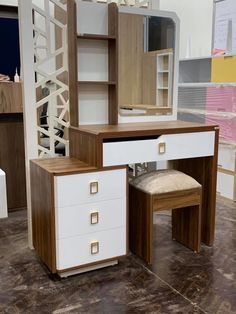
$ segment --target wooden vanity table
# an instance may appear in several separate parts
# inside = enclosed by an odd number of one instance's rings
[[[218,148],[218,142],[219,130],[217,126],[212,126],[180,121],[171,121],[169,122],[141,123],[137,123],[114,125],[95,125],[81,126],[77,128],[70,127],[70,148],[71,156],[78,158],[83,161],[99,168],[113,166],[136,163],[167,160],[173,168],[182,171],[196,179],[203,187],[202,230],[202,242],[208,245],[212,245],[214,240],[215,218],[216,179]]]
[[[127,222],[127,177],[126,168],[128,164],[138,162],[168,160],[173,168],[180,170],[196,179],[203,186],[202,205],[202,242],[209,246],[213,245],[215,228],[216,179],[219,129],[215,126],[210,126],[180,121],[143,123],[112,125],[83,126],[69,129],[71,157],[66,157],[36,160],[31,162],[33,241],[34,246],[41,258],[53,273],[58,273],[63,276],[116,264],[118,258],[126,255],[128,251]]]
[[[218,145],[218,126],[209,126],[176,120],[177,113],[179,20],[174,13],[122,6],[118,7],[113,3],[107,4],[90,3],[81,1],[76,2],[71,0],[68,4],[69,80],[70,106],[70,124],[69,133],[70,157],[53,158],[49,160],[36,160],[31,162],[32,215],[33,229],[33,244],[37,252],[52,273],[58,273],[63,276],[99,268],[117,263],[118,258],[126,255],[129,250],[127,233],[128,227],[128,212],[127,165],[144,162],[168,161],[170,166],[192,176],[202,185],[203,191],[202,226],[202,242],[211,246],[214,240],[215,219],[216,181]]]

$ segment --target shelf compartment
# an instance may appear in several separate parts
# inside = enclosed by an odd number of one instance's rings
[[[157,96],[157,102],[158,106],[163,107],[168,107],[168,102],[169,102],[168,98],[169,98],[168,92],[168,88],[165,89],[161,88],[163,89],[158,89]]]
[[[168,88],[169,82],[169,73],[163,72],[165,73],[160,73],[159,71],[158,76],[158,88]]]
[[[168,71],[169,69],[169,54],[165,55],[162,55],[158,56],[158,71]]]

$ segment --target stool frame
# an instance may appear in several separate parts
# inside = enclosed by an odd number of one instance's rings
[[[129,244],[131,252],[132,252],[140,257],[149,264],[153,264],[153,213],[157,211],[168,210],[172,210],[172,238],[195,252],[199,252],[201,243],[201,201],[202,187],[191,189],[165,193],[156,195],[152,195],[137,188],[129,184]]]

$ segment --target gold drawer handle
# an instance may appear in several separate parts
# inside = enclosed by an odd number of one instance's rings
[[[161,142],[161,144],[160,142],[158,146],[159,154],[163,154],[166,153],[166,143],[165,142]]]
[[[98,193],[98,182],[96,181],[92,182],[90,184],[90,194],[94,194]]]
[[[99,221],[99,212],[92,212],[90,215],[90,221],[91,225],[97,224]]]
[[[99,252],[99,243],[97,240],[96,242],[92,242],[91,245],[91,253],[92,255],[100,253]]]

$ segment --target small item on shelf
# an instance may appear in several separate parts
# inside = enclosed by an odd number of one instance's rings
[[[17,67],[16,70],[14,77],[14,82],[20,82],[20,78],[17,71]]]
[[[0,74],[0,82],[3,82],[10,81],[10,77],[6,75],[2,74]]]

